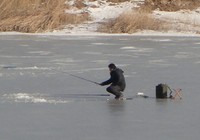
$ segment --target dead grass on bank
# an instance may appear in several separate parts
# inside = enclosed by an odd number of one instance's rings
[[[129,1],[131,0],[107,0],[108,2],[119,3]]]
[[[65,11],[67,7],[66,3],[65,5],[66,0],[1,0],[0,3],[0,31],[13,31],[31,33],[39,32],[50,31],[54,29],[57,29],[67,24],[76,24],[84,21],[88,19],[88,15],[83,13],[83,14],[76,15],[72,14],[66,14]]]
[[[136,11],[134,12],[124,13],[114,20],[110,20],[109,22],[102,25],[98,30],[98,31],[102,32],[113,33],[129,33],[129,34],[144,30],[152,30],[163,31],[168,29],[168,24],[165,22],[154,18],[149,14],[145,12],[144,13],[142,12]]]
[[[140,5],[140,7],[136,10],[132,12],[126,13],[124,13],[117,18],[113,20],[111,20],[99,27],[98,31],[102,32],[111,33],[133,33],[144,30],[165,31],[163,32],[170,30],[172,25],[172,23],[168,23],[167,21],[163,21],[159,19],[154,18],[151,14],[153,10],[158,9],[162,11],[176,11],[184,9],[191,10],[192,10],[196,9],[200,7],[200,0],[145,0],[144,4]]]
[[[153,10],[158,9],[162,11],[177,11],[185,9],[189,10],[193,10],[200,7],[200,0],[145,0],[144,4],[142,5],[141,6],[142,9],[146,9]]]

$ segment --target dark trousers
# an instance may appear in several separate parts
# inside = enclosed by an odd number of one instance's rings
[[[109,86],[106,90],[110,93],[116,96],[117,97],[119,97],[123,95],[121,92],[122,91],[124,91],[120,88],[122,87],[116,86],[110,85],[112,86]]]

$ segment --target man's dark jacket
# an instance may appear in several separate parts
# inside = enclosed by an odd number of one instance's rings
[[[123,71],[121,69],[117,68],[113,70],[110,72],[110,79],[109,79],[106,81],[100,84],[103,85],[107,85],[111,84],[113,86],[119,86],[123,92],[123,90],[124,90],[126,86],[125,79],[123,73]]]

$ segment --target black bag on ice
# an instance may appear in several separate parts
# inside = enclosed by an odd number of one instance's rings
[[[158,84],[156,87],[156,98],[161,98],[159,99],[167,98],[167,92],[168,86],[165,84]]]

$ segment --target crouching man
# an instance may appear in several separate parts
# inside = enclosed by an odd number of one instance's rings
[[[123,99],[123,95],[122,93],[125,89],[126,85],[125,78],[123,74],[124,72],[120,69],[115,66],[116,65],[112,63],[108,65],[108,67],[110,71],[110,79],[107,80],[99,84],[102,86],[109,85],[111,85],[106,89],[107,91],[108,92],[112,94],[115,95],[115,99],[119,100]]]

